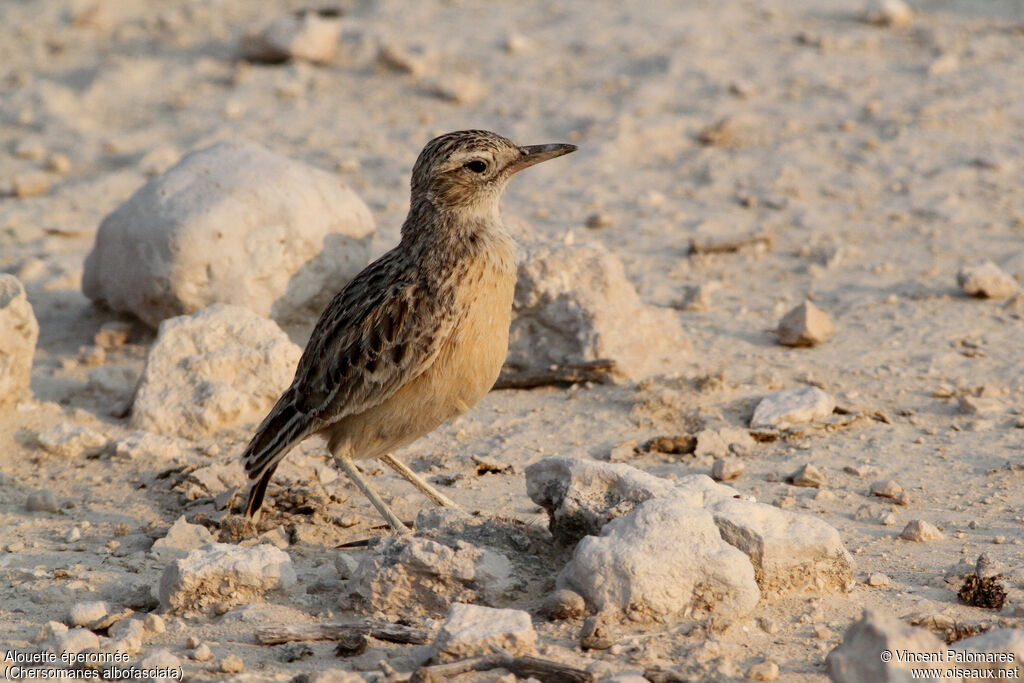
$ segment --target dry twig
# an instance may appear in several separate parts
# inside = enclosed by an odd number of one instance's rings
[[[442,683],[464,673],[475,671],[486,671],[498,668],[504,668],[521,678],[533,677],[545,683],[588,683],[594,680],[593,674],[578,668],[552,661],[530,656],[514,657],[507,653],[471,658],[455,662],[421,667],[411,676],[410,683]]]
[[[691,238],[689,246],[691,255],[695,255],[715,253],[725,253],[734,252],[744,247],[753,245],[763,243],[768,250],[772,247],[773,237],[770,233],[759,233],[743,238],[718,242],[712,242],[701,244],[695,238]]]
[[[616,363],[610,359],[599,359],[589,362],[556,366],[544,370],[502,371],[493,389],[529,389],[544,386],[559,386],[570,385],[584,382],[607,383],[611,380],[611,376],[616,370]]]
[[[258,644],[271,645],[297,641],[340,640],[365,635],[381,640],[404,644],[424,644],[430,640],[430,632],[425,629],[390,623],[371,623],[364,624],[339,624],[335,623],[321,624],[277,625],[256,629],[255,637]]]

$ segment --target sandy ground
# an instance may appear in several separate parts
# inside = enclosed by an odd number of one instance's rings
[[[109,411],[127,397],[102,396],[88,389],[89,362],[78,351],[113,314],[95,308],[80,292],[82,262],[100,220],[156,171],[192,148],[229,137],[251,138],[280,153],[341,173],[376,214],[378,253],[393,245],[406,210],[408,170],[425,140],[447,130],[483,126],[525,143],[568,141],[581,146],[575,155],[515,179],[503,207],[551,238],[601,241],[617,254],[646,302],[677,305],[688,285],[712,286],[710,310],[678,313],[695,348],[662,376],[640,384],[492,392],[473,412],[405,449],[403,457],[420,470],[447,476],[450,495],[467,507],[538,523],[543,519],[525,494],[523,467],[550,454],[606,456],[613,444],[710,425],[746,425],[757,398],[771,390],[814,384],[834,394],[841,406],[885,414],[832,432],[757,445],[735,487],[760,499],[813,513],[838,528],[856,563],[858,584],[850,594],[802,594],[762,603],[753,618],[714,638],[676,633],[632,641],[612,652],[579,654],[576,625],[538,623],[543,652],[607,661],[613,671],[706,658],[706,677],[723,679],[771,656],[787,681],[823,680],[825,655],[865,606],[896,613],[943,612],[967,623],[1023,619],[960,605],[946,575],[986,551],[1020,577],[1023,563],[1024,321],[1001,303],[967,298],[955,287],[957,267],[992,259],[1012,273],[1024,273],[1024,97],[1024,9],[1016,2],[922,2],[912,27],[868,26],[858,2],[417,2],[347,2],[340,56],[330,65],[257,66],[237,62],[237,36],[259,20],[304,5],[300,2],[105,2],[92,21],[74,25],[86,2],[0,2],[0,184],[45,166],[53,152],[70,158],[70,172],[50,174],[51,191],[33,198],[0,197],[0,269],[22,278],[42,328],[33,371],[34,401],[0,413],[0,599],[1,640],[24,648],[47,620],[62,620],[70,603],[155,583],[163,566],[146,555],[151,535],[188,511],[181,495],[156,474],[170,467],[235,458],[248,433],[202,444],[183,462],[59,459],[34,447],[34,432],[69,419],[119,438],[128,428]],[[222,676],[185,657],[188,634],[208,640],[217,656],[238,653],[259,679],[341,666],[372,672],[381,659],[402,670],[416,653],[387,645],[345,662],[317,643],[314,657],[290,664],[251,638],[257,622],[345,618],[328,593],[275,598],[271,606],[199,622],[172,621],[167,632],[147,640],[144,653],[163,646],[183,658],[186,674],[198,679]],[[289,550],[302,578],[323,574],[338,543],[381,533],[376,516],[351,485],[336,491],[358,524],[300,534]],[[782,314],[808,296],[832,315],[838,333],[815,349],[782,348],[771,331]],[[892,478],[910,492],[910,506],[894,507],[895,525],[853,517],[860,506],[889,511],[867,492],[872,480]],[[383,69],[375,58],[380,43],[425,49],[430,63],[423,79]],[[720,240],[762,231],[774,235],[772,248],[691,258],[689,240]],[[665,476],[710,471],[711,459],[644,454],[630,463]],[[457,73],[483,88],[476,102],[453,103],[432,95],[426,82]],[[141,369],[152,334],[139,325],[129,345],[107,354],[103,363]],[[408,519],[426,502],[387,471],[373,477]],[[895,538],[910,519],[926,519],[944,530],[944,540],[921,544]],[[38,488],[51,488],[68,506],[58,515],[25,511],[25,495]],[[804,462],[825,472],[827,495],[781,481]],[[962,415],[957,398],[979,393],[999,400],[992,413]],[[473,455],[513,465],[506,473],[477,475]],[[612,225],[589,230],[584,221],[593,213],[606,214]],[[701,143],[701,132],[727,119],[712,144]],[[867,587],[872,572],[891,576],[890,587]],[[526,593],[518,606],[529,607],[544,593]],[[80,542],[64,540],[74,526],[83,530]],[[311,443],[308,457],[323,458],[322,446]]]

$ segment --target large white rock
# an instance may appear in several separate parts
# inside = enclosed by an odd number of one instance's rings
[[[265,544],[246,548],[228,544],[213,543],[192,551],[184,558],[173,561],[164,570],[159,587],[159,598],[163,610],[186,614],[202,612],[215,604],[237,605],[251,601],[270,591],[289,588],[296,583],[296,577],[289,555],[275,547]]]
[[[613,359],[622,373],[634,379],[665,372],[675,365],[674,360],[691,352],[689,342],[674,312],[644,304],[627,278],[621,261],[604,247],[596,244],[572,246],[534,242],[526,247],[518,271],[510,335],[508,363],[525,368],[545,368],[552,364],[577,363],[603,358]]]
[[[434,540],[420,537],[389,537],[379,541],[368,550],[349,580],[347,602],[353,607],[364,611],[408,614],[410,610],[442,615],[452,604],[458,602],[492,602],[502,597],[513,585],[512,568],[509,558],[498,552],[478,547],[465,541],[455,541],[453,547]]]
[[[155,328],[165,318],[192,313],[217,302],[241,305],[280,322],[303,321],[314,318],[333,295],[367,264],[374,223],[368,208],[337,176],[275,154],[250,141],[222,142],[189,154],[168,171],[152,179],[102,222],[94,245],[84,264],[83,293],[115,310],[131,312]]]
[[[881,611],[865,610],[861,619],[850,626],[845,633],[842,642],[829,653],[826,659],[826,668],[832,683],[909,683],[912,679],[911,668],[922,668],[945,669],[946,665],[944,657],[945,646],[938,638],[928,631],[906,625],[894,616]],[[913,661],[905,661],[904,652],[919,658]],[[892,656],[889,661],[883,661],[882,654],[887,650]],[[943,679],[959,681],[960,677]]]
[[[852,580],[853,562],[835,528],[812,516],[781,509],[774,506],[737,499],[724,499],[711,504],[710,509],[723,539],[745,553],[751,561],[759,587],[766,594],[777,594],[796,588],[805,588],[841,590]]]
[[[530,616],[526,611],[511,609],[499,609],[469,604],[455,603],[450,606],[448,615],[433,644],[434,658],[440,661],[464,659],[489,654],[497,647],[515,656],[531,654],[536,650],[537,637]]]
[[[796,389],[777,391],[764,396],[755,409],[750,425],[754,429],[784,429],[828,416],[834,411],[836,405],[835,400],[831,395],[816,387],[809,386]]]
[[[527,492],[532,501],[548,510],[551,533],[562,543],[571,544],[588,535],[597,535],[608,521],[629,514],[638,504],[653,498],[672,498],[700,508],[711,501],[738,495],[736,489],[718,484],[705,475],[691,475],[674,482],[649,474],[627,465],[559,456],[540,460],[526,468]]]
[[[192,315],[173,318],[162,323],[155,343],[151,348],[138,386],[131,417],[131,427],[144,431],[193,439],[209,436],[221,430],[260,420],[292,380],[301,351],[275,323],[238,306],[216,304]]]
[[[588,536],[577,545],[572,560],[558,576],[558,586],[574,590],[582,595],[593,610],[643,621],[710,616],[721,624],[750,613],[759,601],[760,595],[752,566],[746,555],[723,540],[710,513],[677,500],[657,499],[642,503],[630,514],[607,523],[598,537]]]
[[[29,394],[32,363],[39,331],[38,324],[21,282],[12,275],[0,273],[0,406],[14,403]]]
[[[993,680],[1019,680],[1024,678],[1024,629],[1013,629],[1005,628],[995,630],[954,643],[950,648],[953,652],[952,659],[958,668],[998,672],[993,675]],[[1007,673],[999,674],[1004,669]]]

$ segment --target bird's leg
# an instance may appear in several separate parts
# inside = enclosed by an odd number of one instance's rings
[[[440,507],[447,507],[458,508],[459,506],[453,501],[437,490],[403,463],[398,460],[391,454],[385,454],[379,457],[384,463],[393,469],[433,502]]]
[[[408,534],[412,531],[394,514],[388,506],[372,488],[368,482],[359,471],[350,456],[346,453],[333,453],[336,462],[377,509],[394,531],[400,534]]]

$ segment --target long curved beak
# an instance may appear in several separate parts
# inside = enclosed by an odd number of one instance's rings
[[[508,167],[513,174],[533,165],[568,154],[577,150],[577,146],[571,144],[559,143],[553,143],[551,144],[524,146],[520,147],[521,156],[516,160],[510,163]]]

